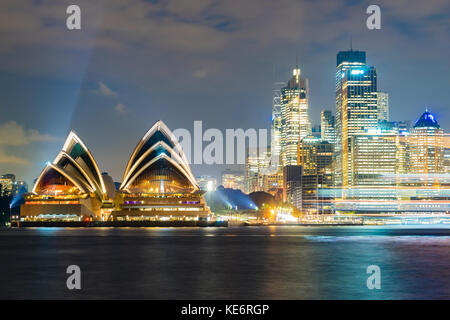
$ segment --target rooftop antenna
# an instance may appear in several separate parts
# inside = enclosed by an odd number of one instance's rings
[[[295,76],[296,82],[297,83],[299,82],[300,74],[300,70],[298,64],[298,54],[296,57],[296,68],[294,70],[293,75]]]
[[[352,36],[350,36],[350,51],[353,51],[352,42]]]

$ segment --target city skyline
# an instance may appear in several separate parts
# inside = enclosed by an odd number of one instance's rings
[[[0,300],[144,300],[151,316],[169,318],[287,318],[314,300],[313,311],[320,300],[450,300],[450,89],[450,27],[450,0],[378,0],[334,0],[0,0],[0,268]],[[349,313],[347,302],[341,312]]]
[[[42,137],[42,142],[60,142],[61,140],[60,138],[45,134],[38,134],[36,141]],[[408,121],[413,124],[419,119],[416,114],[416,118],[411,117],[411,119],[407,119],[406,116],[401,120],[397,119],[393,119],[390,115],[390,109],[387,114],[391,121],[395,122],[404,121]],[[19,134],[26,134],[22,128],[15,127],[19,125],[13,121],[6,124],[14,129],[18,129]],[[217,173],[212,175],[220,180],[220,178],[223,172],[229,166],[225,165],[211,165],[214,166],[220,166],[222,169]],[[274,141],[273,140],[274,136],[274,131],[268,131],[268,138],[269,144],[269,149]],[[319,110],[321,114],[325,111],[330,111],[333,118],[335,117],[335,105],[333,107]],[[235,169],[233,170],[242,170],[243,175],[244,173],[245,164],[244,166],[237,164],[233,165],[230,167]],[[311,123],[311,127],[317,126],[322,124],[323,119],[320,118]],[[285,82],[281,81],[284,79],[280,79],[274,83],[274,87],[278,86],[282,84],[286,85],[287,81]],[[7,170],[0,174],[9,174],[11,173],[17,175],[20,179],[21,175],[20,172],[10,172]],[[194,174],[199,176],[205,174],[211,174],[211,172],[206,170],[207,171],[201,171],[197,174],[193,169]],[[23,180],[27,182],[32,186],[34,184],[34,180],[38,178],[38,176],[35,176],[32,181],[28,181],[24,179]],[[268,120],[267,125],[269,130],[273,130],[273,124]],[[292,67],[294,73],[300,70],[299,66]],[[430,107],[425,107],[424,111],[428,112],[429,111],[433,111]],[[439,119],[439,123],[445,123],[445,119]],[[312,110],[307,110],[308,117],[311,111]],[[121,182],[120,177],[119,179],[113,181]],[[381,91],[378,93],[387,94]],[[192,164],[195,169],[196,164]],[[34,132],[31,129],[30,132]],[[354,51],[357,52],[356,48]],[[444,127],[444,131],[446,131]],[[19,139],[21,138],[23,137],[19,137]],[[354,49],[349,49],[352,50]],[[295,79],[295,74],[294,77]],[[106,90],[108,89],[103,89]],[[246,129],[248,128],[243,128]],[[72,131],[74,130],[69,130]],[[1,166],[1,161],[0,164]]]
[[[211,32],[211,37],[196,38],[197,49],[185,44],[182,50],[170,43],[158,43],[159,51],[143,59],[143,55],[151,49],[150,43],[132,56],[145,72],[139,71],[135,63],[118,58],[130,53],[128,46],[122,47],[118,53],[111,42],[111,51],[105,50],[105,29],[110,28],[112,15],[118,12],[114,2],[103,7],[80,3],[81,8],[89,14],[99,11],[106,16],[95,25],[86,24],[79,34],[69,34],[66,41],[48,35],[65,19],[64,15],[42,30],[43,43],[15,43],[5,36],[5,48],[0,57],[1,83],[4,88],[0,126],[1,133],[13,133],[20,139],[0,142],[0,173],[15,173],[19,179],[26,180],[30,186],[46,162],[58,152],[58,145],[72,128],[84,139],[91,141],[91,148],[102,167],[113,176],[115,181],[120,181],[123,170],[123,159],[112,154],[127,154],[132,150],[114,149],[113,146],[128,146],[156,120],[164,120],[173,129],[180,127],[190,129],[194,120],[203,120],[206,127],[225,128],[270,128],[272,90],[274,82],[288,80],[298,54],[302,73],[309,81],[310,92],[309,115],[314,125],[320,124],[320,112],[325,109],[334,110],[334,66],[336,52],[350,48],[350,37],[355,50],[365,50],[368,54],[367,64],[377,66],[379,90],[389,93],[390,119],[415,121],[427,106],[436,115],[441,126],[445,131],[449,130],[450,117],[446,107],[449,93],[439,89],[439,83],[448,83],[448,75],[443,71],[448,61],[445,57],[447,43],[437,40],[445,38],[447,30],[439,27],[446,16],[438,16],[430,23],[429,18],[437,15],[448,4],[437,2],[428,5],[425,11],[420,4],[405,7],[382,3],[384,21],[399,21],[399,24],[384,24],[381,30],[371,31],[365,28],[365,4],[352,5],[342,0],[331,8],[322,3],[304,5],[280,2],[276,8],[263,6],[251,15],[255,17],[255,25],[242,25],[242,16],[224,4],[215,9],[207,5],[199,5],[191,10],[191,26],[203,26],[202,30]],[[281,14],[293,11],[283,23],[290,32],[283,38],[277,33],[264,38],[257,30],[264,12],[274,8],[274,20]],[[142,9],[154,12],[153,17],[161,19],[160,10],[167,9],[169,22],[181,23],[176,17],[177,7],[161,8],[162,4],[149,4],[130,0],[122,18],[129,24],[127,17],[135,15],[136,3],[142,4]],[[252,50],[228,55],[225,59],[217,53],[227,41],[227,34],[241,37],[239,48],[244,49],[242,40],[254,40],[256,44]],[[297,18],[319,7],[331,20],[326,29],[336,27],[328,39],[316,38],[326,32],[313,32],[313,28],[320,26],[318,17],[308,17],[307,23]],[[194,175],[210,174],[218,178],[224,166],[201,166],[193,165]],[[46,5],[34,4],[37,13],[31,21],[41,22],[57,13],[41,14],[39,8]],[[13,18],[23,4],[19,2],[11,10],[9,1],[1,3]],[[22,64],[34,53],[40,65]],[[222,18],[206,18],[208,10],[215,13],[223,12]],[[408,42],[411,36],[405,31],[414,31],[421,41]],[[29,36],[34,34],[33,28],[27,26],[20,32]],[[413,73],[434,81],[413,81]],[[285,50],[274,50],[278,40],[283,42]],[[78,54],[76,60],[68,47],[71,42]],[[428,29],[419,30],[420,21],[427,21]],[[213,47],[208,47],[216,33],[220,36]],[[164,66],[168,72],[162,73],[157,62]],[[288,27],[301,23],[298,31]],[[340,15],[353,18],[340,22]],[[177,45],[182,43],[180,38],[172,36]],[[146,29],[144,37],[149,37],[153,31]],[[239,116],[244,106],[248,112],[243,116]],[[418,63],[427,58],[434,63]],[[125,72],[126,67],[131,67],[133,74]],[[180,117],[170,116],[176,109]],[[408,19],[416,19],[413,26]],[[57,58],[50,62],[49,56]],[[28,95],[20,94],[25,89]],[[23,37],[22,42],[31,37]],[[4,139],[12,139],[6,134]],[[194,31],[192,37],[199,35]]]

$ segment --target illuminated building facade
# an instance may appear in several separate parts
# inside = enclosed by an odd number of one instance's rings
[[[444,150],[444,173],[450,174],[450,147],[446,147]]]
[[[3,197],[8,197],[12,195],[14,190],[15,179],[16,179],[14,174],[3,174],[0,178],[0,196]]]
[[[308,89],[308,80],[302,77],[300,68],[297,66],[293,71],[293,75],[286,87],[281,89],[281,161],[282,165],[297,165],[297,146],[300,140],[311,133],[311,126],[308,113]]]
[[[192,173],[186,157],[177,139],[162,121],[157,121],[137,144],[127,164],[121,185],[116,195],[115,208],[110,217],[111,221],[158,221],[162,220],[179,221],[206,221],[210,213],[207,207],[201,191]]]
[[[302,167],[298,165],[288,165],[283,167],[283,180],[284,178],[283,185],[284,186],[283,193],[283,201],[293,205],[294,206],[299,209],[301,209],[302,203]]]
[[[396,174],[397,170],[397,132],[384,132],[380,129],[370,131],[365,135],[359,135],[351,137],[351,148],[352,158],[351,165],[352,177],[351,186],[371,186],[390,185],[394,186],[396,182],[395,179],[387,179],[386,176],[392,176]]]
[[[450,212],[450,195],[449,191],[450,179],[439,164],[442,163],[445,137],[434,116],[427,112],[421,116],[412,129],[408,131],[403,124],[381,121],[378,129],[371,129],[364,135],[359,135],[351,137],[352,167],[352,184],[347,190],[347,197],[336,200],[335,208],[337,212],[388,213],[417,214]]]
[[[410,171],[410,150],[409,146],[408,139],[411,129],[411,121],[399,121],[396,122],[398,130],[397,151],[397,174],[408,174]]]
[[[395,177],[397,169],[397,151],[396,136],[373,134],[354,136],[351,139],[352,161],[351,165],[352,177],[351,187],[348,190],[348,197],[361,200],[364,199],[375,199],[382,200],[391,199],[396,200],[396,191],[395,189],[396,181]]]
[[[196,177],[196,180],[200,190],[208,192],[208,191],[212,191],[216,190],[217,185],[217,181],[216,179],[212,177],[207,175],[203,175],[203,176]]]
[[[410,131],[411,131],[412,125],[410,120],[401,120],[403,121],[398,121],[396,122],[398,127],[399,133],[401,135],[409,135]]]
[[[268,169],[269,165],[269,158],[270,150],[266,149],[262,150],[257,148],[247,148],[246,153],[246,162],[245,179],[246,185],[245,192],[249,193],[263,190],[262,180],[260,179],[260,175]]]
[[[334,144],[336,139],[335,121],[335,117],[334,116],[330,110],[322,110],[321,113],[321,139],[330,143]]]
[[[279,164],[280,159],[281,143],[282,119],[281,114],[281,88],[286,86],[286,82],[276,82],[272,91],[272,117],[271,140],[271,166],[277,168]]]
[[[52,163],[48,163],[36,181],[31,193],[24,194],[25,202],[21,207],[21,221],[89,221],[102,219],[102,208],[111,208],[112,202],[107,195],[107,190],[100,170],[92,155],[80,138],[72,131],[68,136],[61,151],[56,157]]]
[[[366,56],[364,51],[340,51],[337,56],[336,85],[336,140],[335,155],[336,159],[335,170],[335,179],[336,185],[345,187],[349,185],[352,180],[351,163],[352,159],[351,150],[351,137],[356,135],[363,134],[370,129],[376,129],[378,124],[377,95],[377,75],[375,67],[366,66]]]
[[[302,168],[302,208],[303,212],[313,214],[332,213],[333,209],[332,202],[334,198],[333,188],[334,184],[333,180],[334,170],[333,161],[334,145],[328,142],[313,136],[307,136],[299,143],[298,150],[298,163]]]
[[[259,178],[261,182],[262,180],[262,191],[269,193],[275,196],[276,195],[283,191],[283,171],[280,167],[277,171],[273,171],[264,173],[260,173]]]
[[[369,129],[366,133],[352,136],[350,140],[350,146],[352,155],[350,168],[352,173],[352,179],[347,191],[346,198],[356,203],[368,203],[371,210],[377,209],[381,211],[385,209],[383,202],[388,201],[396,201],[398,194],[396,189],[397,179],[397,174],[401,165],[399,159],[402,150],[399,146],[399,133],[397,123],[391,122],[381,121],[376,129]],[[368,208],[366,205],[361,208]]]
[[[245,176],[243,172],[239,171],[233,171],[229,169],[227,169],[222,172],[222,184],[224,188],[226,188],[244,191],[245,189]]]
[[[436,120],[434,115],[426,111],[421,116],[414,125],[408,138],[410,157],[410,173],[417,174],[435,174],[444,173],[444,133]]]
[[[317,146],[321,141],[321,139],[310,135],[305,137],[301,141],[298,145],[298,165],[302,165],[302,175],[309,175],[316,174],[318,165],[317,160]]]
[[[377,92],[377,103],[378,117],[379,121],[389,121],[389,97],[388,93],[384,92]]]
[[[26,181],[18,180],[20,181],[15,181],[13,187],[13,195],[16,195],[22,192],[28,192],[28,185]]]

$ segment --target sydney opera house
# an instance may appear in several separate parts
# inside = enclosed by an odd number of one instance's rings
[[[127,164],[120,187],[116,185],[107,173],[101,174],[99,167],[88,148],[74,132],[70,132],[61,150],[52,163],[48,163],[36,181],[31,193],[25,194],[25,202],[21,207],[21,222],[72,222],[109,221],[113,222],[154,221],[206,221],[210,213],[203,196],[192,173],[186,157],[177,139],[162,121],[157,121],[137,144]]]

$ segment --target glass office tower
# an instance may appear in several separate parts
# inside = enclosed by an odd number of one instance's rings
[[[286,82],[275,82],[272,91],[272,117],[271,140],[271,166],[276,169],[278,166],[280,161],[281,141],[282,120],[281,117],[281,89],[286,86]]]
[[[378,116],[380,121],[389,121],[389,94],[386,92],[381,92],[381,91],[377,93],[377,102]]]
[[[335,118],[331,111],[329,110],[322,110],[321,113],[321,139],[328,142],[332,144],[334,144],[336,139],[335,122]]]
[[[364,51],[340,51],[337,56],[336,85],[336,112],[335,123],[336,127],[335,170],[335,181],[337,186],[347,187],[352,182],[351,173],[351,149],[350,138],[356,135],[363,134],[371,129],[376,129],[378,124],[377,97],[377,73],[374,67],[366,65],[366,56]]]
[[[427,111],[426,110],[416,122],[409,136],[410,158],[410,172],[414,174],[424,175],[431,174],[440,174],[444,173],[444,133],[436,120],[434,115]]]
[[[308,111],[308,79],[301,77],[301,70],[297,66],[293,71],[293,75],[286,87],[281,89],[281,160],[283,166],[297,164],[297,147],[299,142],[303,138],[311,133],[311,126]]]

